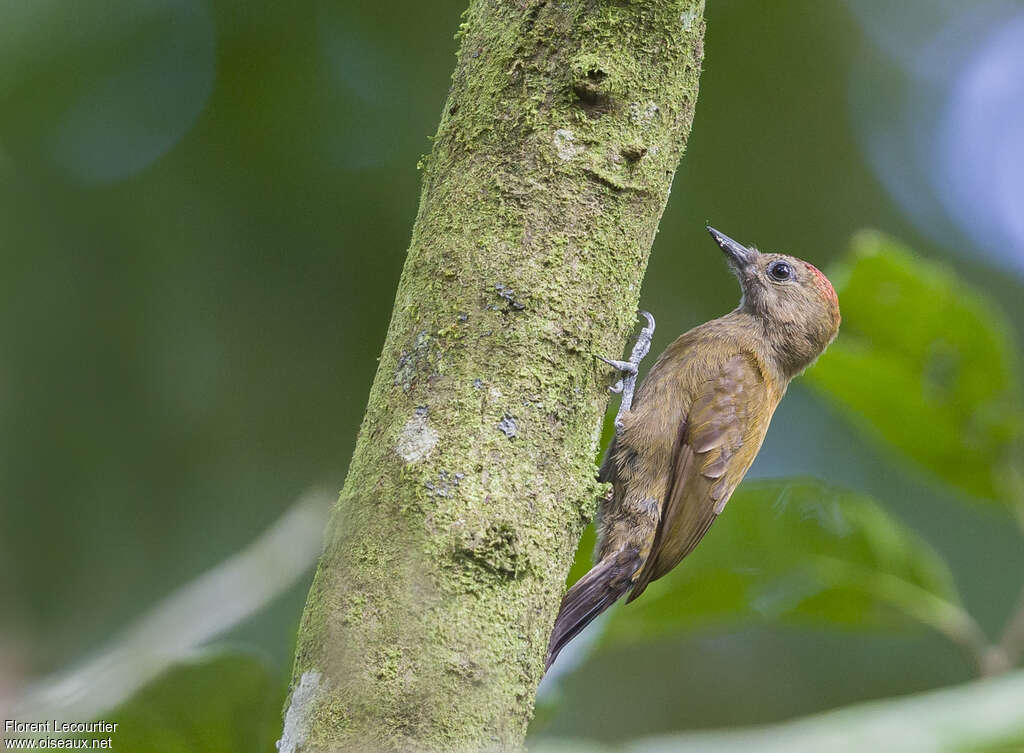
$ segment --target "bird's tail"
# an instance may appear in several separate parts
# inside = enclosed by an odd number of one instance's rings
[[[545,670],[550,667],[563,647],[577,635],[592,621],[625,593],[632,585],[632,577],[641,564],[638,551],[633,547],[620,549],[601,560],[584,576],[568,590],[563,599],[549,642]]]

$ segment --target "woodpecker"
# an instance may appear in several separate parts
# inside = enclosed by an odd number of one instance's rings
[[[623,392],[614,435],[599,472],[599,480],[611,483],[611,493],[600,502],[597,564],[565,594],[549,643],[546,664],[549,668],[563,647],[604,610],[628,592],[627,603],[639,597],[651,582],[666,574],[694,549],[720,514],[757,455],[774,412],[791,380],[816,360],[836,336],[840,322],[838,297],[825,275],[809,263],[788,255],[760,252],[707,227],[741,285],[742,297],[736,310],[688,331],[667,347],[633,396],[638,364],[649,349],[655,322],[649,313],[640,312],[647,320],[628,361],[601,359],[624,374],[613,390]]]

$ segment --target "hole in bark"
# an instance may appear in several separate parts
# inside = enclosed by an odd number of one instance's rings
[[[573,91],[577,98],[579,105],[589,118],[595,119],[611,111],[613,104],[612,98],[590,79],[590,73],[587,77],[573,84]]]
[[[609,77],[608,73],[599,67],[595,66],[585,70],[573,85],[573,90],[579,102],[581,108],[591,118],[597,118],[611,110],[613,102],[611,96],[605,89],[603,85]]]
[[[631,163],[634,163],[640,160],[648,151],[646,147],[638,145],[628,145],[623,147],[620,151],[621,156]]]

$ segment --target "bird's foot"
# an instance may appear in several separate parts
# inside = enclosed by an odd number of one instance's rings
[[[622,393],[622,400],[615,421],[616,430],[620,431],[623,427],[623,415],[628,412],[631,408],[639,365],[650,349],[655,326],[655,319],[649,312],[642,311],[638,313],[646,319],[647,325],[641,330],[633,347],[628,361],[615,360],[597,357],[601,360],[625,375],[608,389],[614,393]]]

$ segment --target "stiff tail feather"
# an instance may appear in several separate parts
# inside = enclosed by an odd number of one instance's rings
[[[641,565],[638,551],[631,547],[618,550],[598,563],[565,593],[549,642],[545,671],[552,665],[561,650],[591,622],[624,594],[632,585],[631,577]]]

